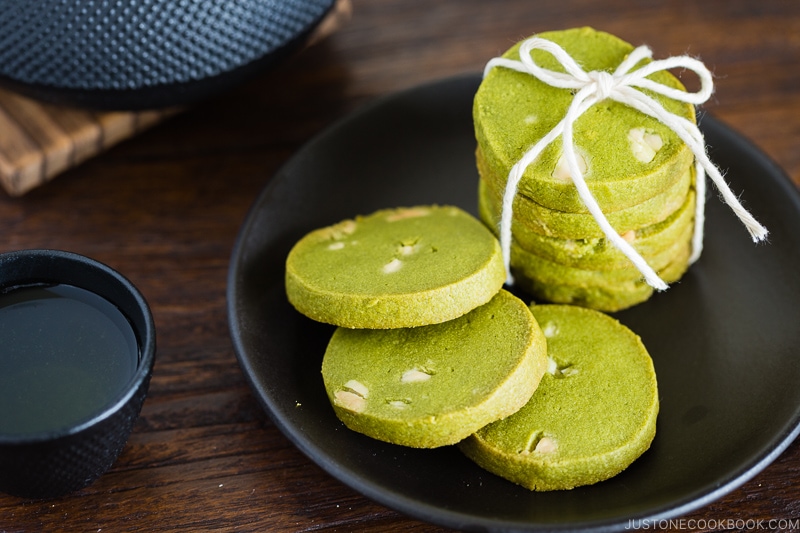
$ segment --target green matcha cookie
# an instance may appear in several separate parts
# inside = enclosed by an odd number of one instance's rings
[[[693,159],[693,154],[674,132],[657,120],[625,105],[608,99],[593,106],[575,122],[575,143],[578,154],[586,169],[585,176],[587,184],[604,213],[621,210],[641,203],[665,191],[680,178]],[[481,83],[474,99],[473,115],[476,138],[490,176],[498,180],[491,186],[496,190],[503,191],[510,169],[526,151],[555,127],[564,117],[573,97],[571,90],[552,87],[529,74],[498,66],[490,70]],[[587,211],[561,161],[562,147],[560,138],[551,144],[526,171],[519,185],[519,192],[543,207],[559,211],[583,213]],[[631,45],[610,34],[587,28],[542,33],[537,36],[558,43],[587,71],[599,70],[613,72],[633,49]],[[691,121],[696,120],[693,106],[658,95],[649,94],[668,111]],[[532,56],[538,65],[553,70],[564,71],[551,54],[535,49]],[[651,74],[650,79],[676,89],[685,90],[680,81],[668,72],[662,71]],[[503,54],[506,58],[519,59],[519,43]]]
[[[572,213],[553,210],[542,206],[519,193],[515,197],[512,214],[516,225],[524,232],[565,239],[588,239],[605,237],[602,230],[592,215],[588,213]],[[688,192],[694,181],[693,167],[691,165],[683,170],[681,177],[677,180],[665,191],[639,204],[616,211],[603,212],[609,222],[619,233],[643,228],[663,221],[671,216],[685,204]],[[499,225],[503,194],[501,189],[496,190],[490,185],[491,181],[482,177],[479,183],[479,207],[483,219],[495,220]]]
[[[479,221],[464,211],[452,206],[420,206],[385,210],[313,231],[301,239],[290,252],[286,262],[286,288],[288,299],[297,310],[315,320],[344,327],[380,329],[417,326],[443,322],[460,316],[490,300],[504,284],[505,276],[499,244],[489,230]]]
[[[625,255],[604,237],[577,239],[565,239],[540,235],[521,223],[512,224],[513,235],[520,248],[545,259],[571,267],[592,270],[611,270],[630,266],[631,262]],[[625,231],[621,234],[648,263],[663,264],[674,251],[676,242],[687,243],[693,232],[695,197],[694,192],[690,191],[681,207],[664,221],[638,229]],[[490,228],[495,228],[497,223],[492,210],[481,207],[480,212],[481,217]]]
[[[337,328],[323,358],[322,375],[327,393],[337,415],[349,428],[380,440],[417,448],[429,448],[456,443],[485,425],[515,412],[530,399],[546,369],[546,346],[543,334],[526,304],[503,289],[490,302],[452,321],[414,328],[378,330],[357,330]]]
[[[522,261],[522,266],[514,266],[514,255],[520,252],[518,248],[512,248],[512,271],[517,285],[539,300],[563,304],[571,304],[608,312],[620,311],[648,300],[655,290],[640,277],[636,278],[636,273],[617,272],[609,276],[603,271],[581,271],[545,262],[540,264],[540,260]],[[688,268],[691,249],[690,244],[686,244],[678,250],[671,261],[656,270],[659,276],[668,284],[680,279]],[[567,274],[563,278],[558,275]]]
[[[659,404],[656,378],[652,361],[639,337],[613,318],[596,311],[572,306],[536,305],[531,310],[547,336],[549,367],[533,397],[522,409],[507,418],[490,424],[459,444],[460,449],[481,467],[527,488],[539,491],[569,489],[602,481],[620,473],[649,448],[655,434]]]
[[[536,276],[527,276],[538,278],[545,282],[562,283],[585,286],[619,286],[625,283],[637,281],[642,278],[641,272],[631,263],[620,268],[603,270],[591,270],[572,267],[551,261],[526,251],[513,241],[512,246],[512,266],[519,267]],[[658,271],[672,262],[675,257],[684,249],[688,247],[689,241],[672,243],[673,253],[665,254],[660,263],[653,263],[649,266]]]

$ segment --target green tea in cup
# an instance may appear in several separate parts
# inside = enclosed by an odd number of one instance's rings
[[[139,363],[138,343],[131,325],[119,309],[103,298],[89,291],[70,285],[58,284],[17,287],[0,295],[0,435],[29,434],[62,429],[88,419],[122,394],[135,374]]]

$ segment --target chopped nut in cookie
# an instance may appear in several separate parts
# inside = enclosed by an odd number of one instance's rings
[[[636,237],[636,231],[634,230],[630,230],[621,234],[621,236],[626,242],[630,243],[634,242],[634,241]]]
[[[563,154],[559,159],[555,169],[553,172],[552,177],[558,180],[566,182],[572,181],[567,161]],[[575,153],[579,169],[582,175],[586,175],[588,168],[586,160],[582,154],[577,152]]]
[[[369,390],[365,385],[360,382],[356,380],[350,380],[344,384],[344,388],[349,390],[354,393],[364,398],[368,397]]]
[[[401,383],[410,383],[423,382],[428,380],[431,378],[431,374],[422,371],[415,368],[416,369],[411,369],[404,372],[401,378]]]
[[[648,132],[643,128],[633,128],[628,132],[628,137],[634,157],[643,163],[648,163],[652,161],[657,153],[663,146],[663,141],[658,134]]]
[[[545,337],[549,338],[553,337],[558,334],[558,327],[556,323],[552,322],[548,322],[542,329]]]
[[[567,364],[561,364],[557,362],[554,358],[548,356],[548,364],[547,373],[557,378],[560,378],[570,376],[577,374],[578,370],[573,365]]]
[[[340,390],[335,393],[334,400],[337,405],[354,412],[359,413],[363,412],[366,408],[366,399],[363,397],[353,392],[346,390]]]
[[[534,449],[535,452],[545,454],[549,454],[554,453],[557,449],[557,444],[555,440],[550,437],[544,436],[539,440]]]
[[[398,252],[400,255],[407,256],[417,252],[418,246],[419,238],[414,239],[405,239],[399,244],[398,248]]]
[[[387,222],[392,222],[408,218],[412,218],[417,217],[426,216],[430,214],[430,210],[421,206],[416,208],[399,209],[394,212],[386,217]]]
[[[402,261],[396,258],[395,258],[383,267],[383,272],[388,274],[398,272],[402,266]]]

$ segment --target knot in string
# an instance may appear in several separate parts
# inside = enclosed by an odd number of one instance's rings
[[[594,95],[598,101],[604,100],[611,97],[616,86],[617,81],[612,74],[604,71],[593,71],[588,73],[589,78],[592,80],[596,88]]]
[[[755,242],[765,239],[768,233],[744,208],[728,186],[720,172],[707,156],[704,138],[696,124],[667,110],[656,100],[644,93],[642,89],[679,101],[695,105],[705,102],[713,91],[712,75],[701,62],[687,56],[679,56],[650,62],[634,70],[637,64],[652,57],[652,51],[646,45],[635,48],[620,64],[613,73],[602,71],[585,72],[566,51],[554,42],[534,37],[523,42],[519,49],[520,60],[499,57],[491,59],[485,67],[484,76],[494,67],[503,67],[531,75],[551,86],[574,91],[575,95],[563,119],[522,156],[510,170],[503,198],[500,225],[500,242],[506,269],[507,283],[514,284],[510,269],[510,254],[513,201],[524,172],[553,140],[561,135],[565,160],[573,183],[583,203],[596,221],[608,240],[628,258],[642,274],[647,283],[658,290],[665,290],[668,286],[629,243],[610,225],[588,187],[579,166],[573,140],[573,127],[576,120],[593,105],[603,100],[610,99],[631,107],[658,120],[675,132],[692,151],[695,157],[696,183],[695,222],[690,263],[695,262],[701,254],[703,237],[706,173],[711,178],[724,200],[745,226]],[[697,92],[688,92],[670,87],[646,78],[651,74],[674,68],[683,68],[694,72],[702,84]],[[543,68],[534,62],[531,54],[532,50],[542,50],[552,55],[563,68],[563,72]]]

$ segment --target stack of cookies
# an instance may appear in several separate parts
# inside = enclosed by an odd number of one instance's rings
[[[667,283],[677,281],[688,268],[694,224],[695,198],[694,156],[684,142],[665,124],[626,105],[607,99],[589,108],[574,124],[574,141],[578,162],[588,187],[610,224]],[[512,207],[511,270],[518,285],[539,299],[559,303],[569,303],[606,311],[617,311],[647,300],[654,291],[631,261],[608,240],[578,194],[566,165],[560,138],[553,141],[523,173]],[[574,96],[571,90],[553,87],[529,74],[497,65],[488,72],[475,95],[473,113],[477,144],[476,158],[479,175],[479,209],[481,218],[498,236],[503,196],[510,171],[528,149],[546,135],[563,119]],[[586,28],[538,34],[562,47],[586,71],[614,71],[634,47],[612,35]],[[692,105],[647,93],[672,113],[693,122],[696,116]],[[551,54],[535,49],[531,55],[537,64],[550,70],[564,71]],[[652,81],[680,90],[685,90],[679,80],[664,70],[650,75]],[[504,54],[504,58],[519,59],[519,43]]]

